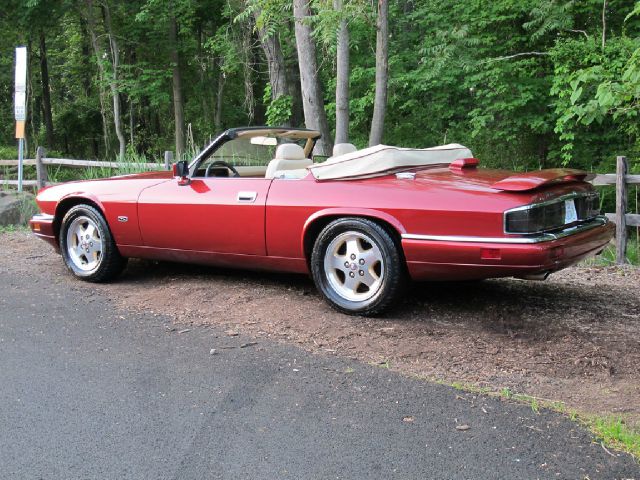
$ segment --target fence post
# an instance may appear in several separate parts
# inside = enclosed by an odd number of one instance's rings
[[[46,154],[44,147],[38,145],[36,152],[36,164],[37,186],[38,190],[45,187],[48,180],[47,170],[45,166],[42,161]]]
[[[164,165],[166,170],[168,170],[171,168],[173,161],[173,152],[171,151],[165,151],[164,154]]]
[[[627,186],[626,182],[627,168],[627,158],[623,156],[618,156],[616,170],[616,263],[621,265],[626,263],[627,229],[626,221],[627,199]]]

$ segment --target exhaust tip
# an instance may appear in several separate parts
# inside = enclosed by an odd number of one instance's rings
[[[551,273],[551,272],[547,271],[545,272],[537,273],[533,274],[525,275],[517,277],[518,278],[526,280],[539,281],[543,281],[547,279]]]

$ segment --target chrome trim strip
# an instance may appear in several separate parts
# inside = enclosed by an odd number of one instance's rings
[[[54,216],[49,214],[39,213],[40,214],[36,214],[32,217],[31,221],[51,222],[53,221],[55,217]]]
[[[598,196],[598,193],[594,191],[588,191],[586,192],[574,192],[540,202],[528,204],[523,206],[513,208],[505,211],[504,214],[511,212],[518,211],[527,210],[539,207],[549,205],[571,199],[586,197],[594,197]]]
[[[425,235],[417,234],[401,234],[402,239],[412,240],[435,241],[453,242],[474,243],[489,243],[512,244],[532,244],[546,242],[556,240],[592,229],[607,224],[609,220],[603,216],[598,216],[589,223],[575,226],[565,230],[555,233],[544,233],[539,235],[526,237],[490,237],[468,236]]]

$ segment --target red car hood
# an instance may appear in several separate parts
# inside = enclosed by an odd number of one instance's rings
[[[143,189],[172,179],[172,171],[153,171],[91,180],[73,181],[41,189],[36,198],[37,202],[44,213],[53,213],[58,202],[68,197],[73,196],[87,198],[97,203],[107,199],[114,201],[127,203],[136,202],[139,194]]]
[[[153,171],[149,172],[145,172],[133,174],[111,177],[97,180],[99,181],[110,180],[118,179],[119,180],[128,180],[151,179],[170,179],[173,175],[171,171]]]

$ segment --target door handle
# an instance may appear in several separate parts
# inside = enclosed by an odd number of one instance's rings
[[[257,192],[245,191],[240,191],[237,195],[237,201],[239,202],[248,203],[254,203],[257,197]]]

